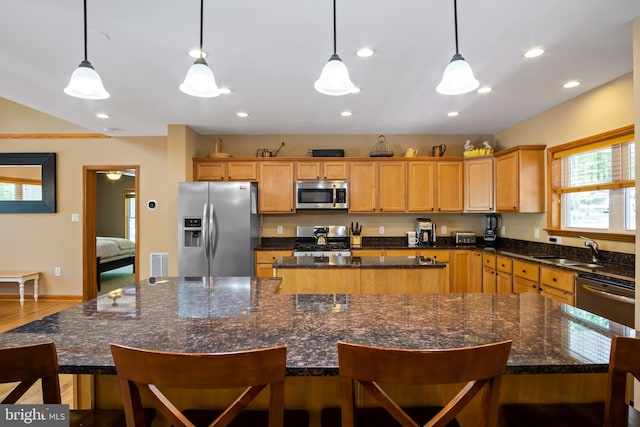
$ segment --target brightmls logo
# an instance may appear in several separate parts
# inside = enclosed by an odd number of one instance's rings
[[[0,405],[0,423],[1,427],[20,426],[57,427],[69,427],[69,405],[65,404],[16,404],[14,405]]]

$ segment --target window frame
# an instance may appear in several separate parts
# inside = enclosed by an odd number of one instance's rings
[[[579,151],[582,147],[591,146],[596,149],[599,146],[613,145],[615,140],[624,140],[629,141],[634,139],[634,125],[627,126],[557,146],[547,148],[547,231],[549,235],[558,236],[579,237],[587,233],[590,237],[606,240],[628,242],[635,242],[635,233],[618,233],[607,231],[563,229],[563,214],[561,202],[562,198],[562,193],[554,191],[553,185],[557,178],[553,174],[553,169],[554,155],[559,152],[575,150]]]

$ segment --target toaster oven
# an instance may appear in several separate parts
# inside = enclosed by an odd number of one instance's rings
[[[469,231],[456,231],[452,233],[453,235],[454,243],[457,245],[476,245],[476,233]]]

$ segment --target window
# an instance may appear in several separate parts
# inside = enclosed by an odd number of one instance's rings
[[[136,201],[135,190],[129,189],[124,191],[124,200],[125,216],[124,220],[125,226],[125,238],[135,242],[136,238]]]
[[[42,188],[41,181],[22,179],[16,179],[4,177],[0,177],[0,200],[7,201],[38,201],[42,200]]]
[[[612,240],[631,240],[627,236],[634,237],[636,228],[635,165],[635,146],[633,125],[614,131],[548,149],[548,160],[551,170],[550,178],[549,229],[552,234],[563,234],[575,236],[586,233],[593,235],[598,233],[621,236]]]

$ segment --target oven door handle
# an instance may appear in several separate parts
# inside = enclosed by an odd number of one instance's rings
[[[612,300],[625,303],[631,304],[635,304],[635,300],[636,299],[618,295],[608,292],[597,289],[587,285],[582,284],[582,288],[589,292],[603,297]]]

